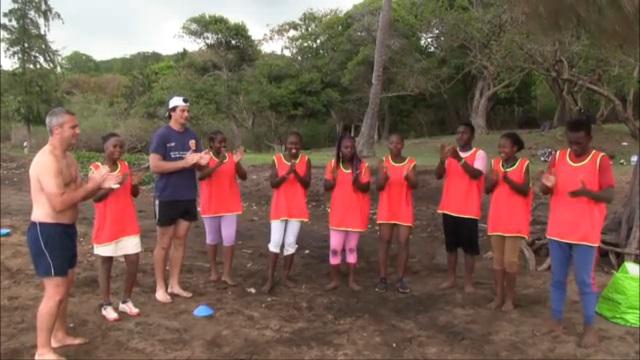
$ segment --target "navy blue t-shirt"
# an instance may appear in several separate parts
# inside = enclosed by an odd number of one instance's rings
[[[160,155],[164,161],[179,161],[185,158],[189,151],[199,152],[203,151],[201,145],[195,132],[188,128],[181,132],[174,129],[170,125],[165,125],[156,131],[152,138],[149,152]],[[197,197],[197,187],[196,172],[194,168],[189,168],[170,173],[160,174],[156,176],[155,187],[155,195],[156,199],[161,201],[176,200],[195,200]]]

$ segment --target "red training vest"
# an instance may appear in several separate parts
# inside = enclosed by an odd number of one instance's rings
[[[131,194],[132,182],[132,175],[126,161],[122,160],[118,160],[117,164],[118,166],[115,172],[124,176],[127,174],[125,180],[118,189],[113,189],[105,199],[94,204],[95,209],[92,236],[92,243],[95,245],[104,245],[109,244],[125,237],[139,235],[141,231],[138,222],[136,208]],[[94,163],[90,165],[90,169],[94,171],[99,170],[102,165],[99,163]]]
[[[333,179],[332,171],[334,167],[338,165],[336,184],[332,192],[331,197],[329,219],[329,229],[361,232],[367,230],[369,220],[370,204],[370,198],[368,193],[364,193],[354,188],[352,181],[353,177],[353,171],[344,169],[341,165],[336,164],[336,160],[332,160],[326,165],[325,179]],[[370,170],[366,162],[362,161],[360,168],[360,181],[365,183],[370,181]]]
[[[393,223],[408,226],[414,226],[414,213],[413,190],[406,181],[405,176],[417,163],[412,157],[407,157],[403,163],[397,164],[392,161],[391,156],[388,155],[383,158],[383,164],[385,171],[389,178],[384,188],[379,194],[379,198],[377,216],[377,223]]]
[[[208,177],[200,182],[200,211],[202,217],[206,217],[241,214],[243,209],[242,205],[240,189],[236,176],[236,163],[233,158],[233,153],[227,153],[223,164]],[[213,167],[219,160],[212,155],[211,159],[208,166]]]
[[[488,225],[487,234],[514,237],[522,237],[529,239],[533,194],[531,188],[527,197],[523,196],[516,192],[507,184],[503,181],[503,174],[507,173],[510,179],[518,183],[523,183],[525,179],[525,172],[529,164],[528,160],[524,158],[518,159],[512,168],[508,169],[504,169],[502,159],[498,157],[492,160],[492,171],[497,172],[499,180],[491,196],[488,218]]]
[[[594,246],[599,246],[601,242],[601,234],[607,211],[606,204],[594,201],[585,197],[570,197],[569,192],[579,189],[583,180],[587,189],[600,190],[599,164],[605,153],[593,150],[585,160],[579,163],[574,163],[569,159],[570,149],[563,149],[556,153],[555,171],[556,183],[550,198],[547,238],[565,242]]]
[[[448,158],[445,163],[445,169],[444,180],[441,199],[438,212],[460,217],[480,219],[481,215],[481,205],[482,193],[484,186],[484,175],[475,180],[470,177],[456,160]],[[463,160],[473,167],[479,149],[475,148]]]
[[[270,221],[283,220],[288,220],[309,221],[309,216],[307,204],[307,190],[299,183],[294,174],[290,174],[285,181],[278,189],[273,189],[271,202],[270,217]],[[283,175],[290,169],[290,162],[286,162],[283,154],[279,153],[274,156],[274,160],[278,177]],[[296,166],[297,173],[301,176],[305,176],[307,171],[308,157],[300,153]]]

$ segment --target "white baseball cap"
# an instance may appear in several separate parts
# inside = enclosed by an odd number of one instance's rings
[[[189,101],[187,98],[179,96],[174,96],[169,100],[168,105],[168,109],[170,109],[179,106],[189,106]]]

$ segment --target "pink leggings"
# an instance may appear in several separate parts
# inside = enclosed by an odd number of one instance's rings
[[[330,229],[330,254],[329,259],[331,265],[340,265],[342,258],[342,251],[346,251],[346,262],[350,264],[357,264],[357,247],[360,233],[351,231],[335,230]]]

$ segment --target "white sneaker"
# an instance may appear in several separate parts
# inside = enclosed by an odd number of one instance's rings
[[[134,306],[133,301],[129,300],[125,302],[120,302],[118,309],[121,312],[127,313],[128,315],[133,316],[137,316],[140,314],[140,310]]]
[[[112,305],[103,305],[101,309],[101,312],[105,319],[111,322],[117,321],[119,320],[119,316],[115,310],[114,309]]]

